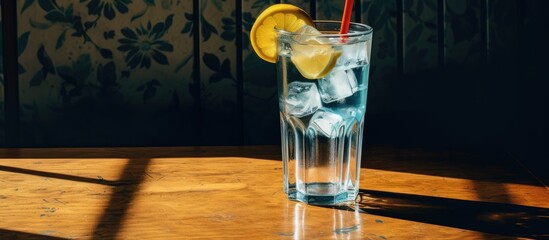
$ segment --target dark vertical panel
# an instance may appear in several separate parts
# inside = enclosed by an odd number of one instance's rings
[[[397,47],[396,52],[397,66],[399,77],[401,80],[403,78],[405,65],[404,58],[405,58],[404,51],[404,32],[405,34],[404,27],[404,1],[406,0],[396,0],[396,20],[397,42]]]
[[[317,3],[317,0],[310,0],[310,12],[309,12],[311,17],[313,18],[311,19],[317,19],[317,10],[316,12],[317,6],[316,7]]]
[[[360,23],[362,22],[362,1],[364,0],[358,0],[354,1],[354,16],[353,21]]]
[[[522,21],[519,16],[519,5],[522,5],[523,0],[490,0],[488,7],[488,20],[487,24],[488,32],[488,47],[487,45],[489,62],[496,61],[496,62],[500,59],[504,59],[508,56],[516,56],[520,48],[519,39],[522,35],[518,31],[519,25]]]
[[[251,28],[257,17],[264,9],[273,4],[281,2],[288,3],[307,9],[309,3],[303,0],[281,1],[246,0],[242,2],[242,45],[243,91],[243,138],[244,144],[252,145],[263,144],[278,144],[280,140],[277,88],[276,69],[274,64],[264,61],[257,56],[250,45],[249,39],[249,35]]]
[[[402,36],[399,44],[402,50],[402,59],[399,59],[399,65],[400,81],[393,87],[395,96],[400,101],[396,104],[397,114],[391,117],[401,129],[396,130],[394,139],[400,138],[400,141],[411,142],[415,144],[424,144],[433,140],[436,136],[431,129],[434,128],[433,118],[438,117],[433,113],[433,109],[439,107],[434,104],[433,98],[438,100],[433,94],[439,90],[436,86],[436,82],[440,82],[441,79],[433,78],[431,73],[437,66],[437,6],[435,0],[403,0],[401,4],[402,14],[398,13],[402,18]]]
[[[437,64],[437,48],[435,47],[437,43],[437,5],[436,0],[404,0],[403,34],[404,46],[404,71],[406,74],[428,70],[436,68]]]
[[[488,0],[481,0],[480,3],[480,23],[481,51],[481,56],[482,62],[483,64],[487,64],[489,60],[489,40],[490,42],[489,35],[489,22],[490,24],[488,13],[489,9]]]
[[[4,57],[4,70],[5,101],[6,137],[6,147],[19,147],[19,92],[17,56],[17,10],[16,1],[2,1],[2,8],[3,39]]]
[[[193,69],[192,76],[193,80],[190,86],[194,101],[193,106],[193,118],[194,122],[193,135],[196,145],[200,145],[202,143],[197,139],[200,139],[200,131],[203,127],[202,125],[201,102],[200,71],[200,19],[200,15],[199,0],[193,0],[193,30]]]
[[[481,30],[480,1],[474,0],[470,1],[458,0],[446,0],[446,10],[445,15],[446,27],[445,31],[446,59],[448,65],[467,67],[472,68],[478,66],[482,61],[481,57],[482,53]]]
[[[514,67],[519,68],[518,83],[516,89],[519,99],[519,113],[517,117],[516,132],[518,133],[511,143],[510,150],[516,153],[522,162],[526,162],[526,166],[539,176],[548,177],[549,167],[549,85],[547,74],[548,67],[546,58],[549,54],[549,47],[545,36],[549,36],[549,28],[546,26],[549,21],[549,17],[546,12],[549,7],[549,1],[543,0],[517,0],[517,4],[518,24],[517,28],[518,34],[518,52],[515,59],[506,56],[505,59],[513,62]]]
[[[493,118],[494,125],[501,125],[501,131],[505,132],[505,137],[499,138],[499,144],[504,146],[511,143],[510,139],[518,139],[516,130],[517,118],[520,114],[519,97],[519,90],[523,84],[519,76],[520,62],[517,57],[520,50],[518,43],[519,34],[517,30],[518,23],[517,2],[522,0],[491,0],[486,2],[486,23],[482,24],[486,26],[486,36],[482,38],[486,41],[486,53],[483,57],[490,75],[482,81],[485,82],[485,92],[490,93],[487,100],[492,99],[492,105],[487,110]],[[493,91],[494,87],[497,91]]]
[[[516,16],[514,0],[480,0],[477,5],[471,4],[467,8],[479,9],[478,55],[474,55],[470,51],[469,55],[473,55],[476,66],[468,66],[464,69],[458,69],[465,72],[459,75],[463,80],[473,91],[465,89],[463,98],[465,103],[469,96],[465,93],[472,92],[474,97],[469,110],[470,114],[477,117],[470,122],[473,136],[483,141],[487,149],[493,147],[500,147],[508,142],[510,136],[514,134],[513,126],[519,110],[517,89],[520,83],[516,66],[513,62],[516,58],[512,56],[515,50],[517,34],[515,20]]]
[[[2,16],[1,9],[2,7],[0,3],[0,44],[0,57],[0,111],[0,147],[4,147],[5,146],[6,138],[5,134],[6,126],[5,121],[4,96],[4,68],[3,64],[4,60],[3,51],[3,35]]]
[[[200,85],[201,89],[201,109],[202,117],[201,140],[203,144],[212,145],[237,145],[240,133],[239,124],[240,117],[235,114],[238,112],[237,100],[236,51],[235,42],[236,31],[235,10],[235,5],[233,1],[200,0],[200,8],[198,13],[201,21],[200,32],[201,40],[199,57],[201,61],[200,77],[201,81]]]
[[[441,111],[437,111],[438,120],[451,146],[461,147],[465,146],[474,147],[486,144],[492,147],[493,139],[491,139],[498,130],[499,126],[490,121],[492,117],[490,111],[492,102],[487,88],[490,79],[486,77],[486,69],[482,66],[482,55],[483,43],[481,37],[481,16],[480,12],[481,0],[446,0],[445,24],[446,68],[441,73],[444,84],[440,86],[446,93],[438,98]]]
[[[524,34],[523,36],[525,26],[524,25],[524,21],[526,13],[525,12],[526,7],[525,5],[525,1],[521,0],[516,0],[516,10],[517,20],[516,18],[515,22],[517,25],[517,35],[518,39],[517,40],[519,45],[523,45],[525,41],[523,40],[525,39]]]
[[[399,131],[398,127],[403,125],[396,121],[400,118],[397,115],[402,112],[402,101],[398,93],[398,89],[402,81],[399,80],[399,67],[397,55],[398,49],[397,44],[398,28],[397,17],[398,13],[397,8],[397,0],[362,0],[361,5],[362,22],[372,27],[373,32],[371,49],[367,107],[365,121],[365,135],[364,140],[365,144],[372,143],[385,143],[392,142]]]
[[[242,6],[242,1],[236,1],[235,10],[235,16],[236,32],[235,36],[236,54],[236,69],[237,91],[237,114],[238,118],[237,122],[238,132],[238,136],[237,143],[241,146],[244,142],[244,132],[243,95],[243,47],[242,42],[243,38],[242,29],[243,31]]]
[[[444,0],[438,0],[437,3],[437,42],[438,62],[438,66],[443,68],[446,64],[446,57],[445,36],[445,28],[446,24],[445,20],[446,6],[446,1]]]

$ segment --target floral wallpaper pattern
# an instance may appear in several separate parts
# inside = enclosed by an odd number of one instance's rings
[[[192,40],[185,34],[189,21],[186,17],[192,14],[192,6],[184,1],[146,0],[116,0],[112,1],[96,0],[65,1],[55,0],[27,0],[18,7],[19,21],[18,29],[20,54],[19,59],[19,70],[21,113],[22,145],[139,145],[145,143],[170,144],[189,143],[196,137],[192,135],[193,97],[188,91],[191,80],[192,62]]]
[[[94,146],[277,144],[279,140],[279,131],[275,66],[259,59],[251,50],[248,38],[251,27],[257,15],[276,0],[200,0],[196,1],[180,0],[17,0],[21,141],[22,146]],[[380,114],[404,110],[394,89],[401,86],[397,50],[402,49],[404,74],[429,71],[438,67],[438,15],[444,14],[444,46],[447,65],[477,65],[481,60],[481,7],[478,0],[445,0],[445,13],[437,12],[439,1],[433,0],[362,0],[356,1],[357,10],[352,18],[373,26],[374,32],[368,114]],[[494,57],[508,44],[512,43],[517,30],[503,25],[516,16],[505,14],[516,8],[510,0],[493,0],[488,8],[490,49]],[[308,11],[318,19],[340,19],[344,2],[340,0],[283,0],[279,2],[295,4]],[[402,33],[398,33],[398,8],[402,9]],[[0,87],[0,110],[3,109],[2,85]],[[399,36],[404,40],[401,48],[397,47]],[[5,128],[0,128],[1,139]],[[0,123],[4,122],[2,110]]]

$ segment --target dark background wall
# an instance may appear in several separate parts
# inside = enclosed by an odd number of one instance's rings
[[[262,9],[277,1],[261,0],[228,1],[224,0],[125,0],[103,1],[26,0],[2,2],[2,31],[0,103],[0,145],[10,147],[204,145],[279,144],[279,133],[274,65],[259,60],[249,47],[248,34],[255,18]],[[543,36],[547,36],[547,0],[362,0],[356,1],[353,19],[374,26],[374,33],[365,140],[367,144],[385,144],[448,148],[505,149],[532,158],[547,157],[548,89],[546,69],[547,44]],[[288,2],[306,9],[316,19],[340,19],[343,5],[341,0],[297,0]]]

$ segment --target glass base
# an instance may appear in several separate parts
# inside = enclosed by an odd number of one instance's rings
[[[288,199],[302,202],[313,205],[339,205],[350,202],[354,202],[357,196],[358,192],[356,191],[346,191],[335,194],[310,194],[304,193],[295,189],[290,189],[287,193]],[[317,182],[314,187],[317,191],[320,188],[324,187],[328,188],[332,188],[331,184],[327,184],[324,186],[319,186]],[[309,188],[314,186],[308,185]]]

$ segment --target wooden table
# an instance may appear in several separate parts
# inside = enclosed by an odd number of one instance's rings
[[[484,239],[549,238],[549,190],[511,157],[504,155],[394,148],[373,146],[366,150],[361,177],[361,197],[358,204],[334,208],[308,205],[287,200],[282,190],[282,167],[279,148],[275,146],[252,146],[244,147],[105,148],[35,149],[0,149],[0,239],[185,239],[189,238],[214,239],[224,238],[237,239]]]

